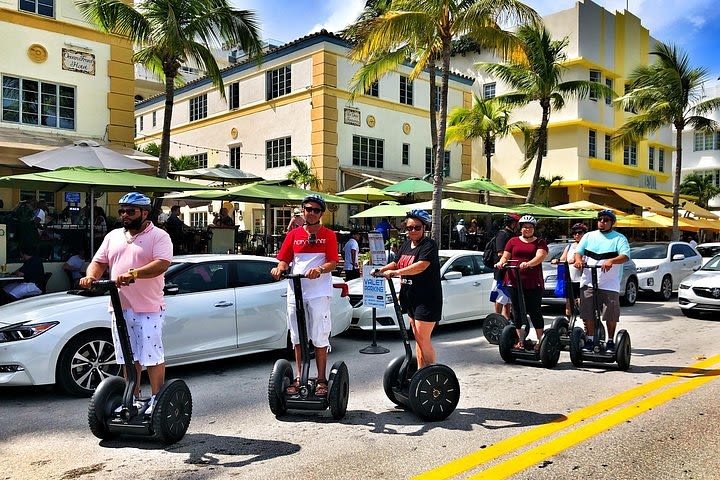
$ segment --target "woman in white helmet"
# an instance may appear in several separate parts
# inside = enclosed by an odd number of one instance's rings
[[[542,272],[542,262],[548,254],[548,248],[546,242],[535,235],[537,221],[532,215],[524,215],[518,222],[520,229],[520,236],[511,238],[505,246],[504,251],[496,267],[501,268],[510,260],[520,268],[516,271],[506,270],[504,281],[509,290],[513,308],[513,312],[519,312],[518,302],[517,273],[519,273],[522,284],[526,308],[526,312],[529,316],[535,330],[538,341],[534,348],[539,348],[539,342],[543,335],[544,321],[541,310],[541,302],[544,289],[544,284]],[[515,314],[514,319],[519,341],[513,348],[520,349],[525,349],[523,325],[525,321]]]

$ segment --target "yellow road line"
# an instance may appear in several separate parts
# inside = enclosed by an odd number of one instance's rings
[[[567,449],[632,418],[697,388],[714,379],[720,375],[720,370],[713,370],[709,375],[691,378],[682,383],[616,411],[603,416],[589,423],[520,454],[470,477],[472,479],[504,479],[539,463],[547,458]]]
[[[714,365],[720,361],[720,355],[717,355],[642,385],[630,389],[591,405],[589,405],[569,414],[565,417],[500,441],[484,449],[479,450],[416,476],[415,480],[438,479],[447,479],[466,471],[477,467],[482,464],[542,439],[598,414],[611,409],[675,382],[685,380],[687,375],[692,375],[695,370]]]

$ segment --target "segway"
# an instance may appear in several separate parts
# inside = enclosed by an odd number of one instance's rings
[[[397,405],[404,408],[408,408],[425,421],[436,421],[445,420],[455,409],[460,399],[460,385],[454,372],[450,367],[440,364],[428,365],[418,370],[417,365],[417,359],[413,354],[404,318],[397,297],[395,287],[392,281],[388,282],[405,351],[405,354],[393,359],[386,368],[383,379],[383,388],[388,398]]]
[[[562,280],[565,284],[565,299],[569,302],[571,311],[570,316],[556,316],[550,327],[557,331],[559,336],[561,350],[569,350],[571,333],[575,326],[579,313],[578,307],[576,303],[575,294],[572,283],[570,279],[569,272],[570,266],[566,260],[563,264],[566,270],[565,278]],[[560,281],[560,274],[557,281]]]
[[[593,292],[593,313],[595,326],[594,331],[594,344],[592,350],[585,350],[586,330],[577,326],[572,329],[570,340],[570,358],[574,366],[579,367],[586,361],[600,363],[616,363],[621,370],[626,371],[630,367],[631,355],[631,341],[628,332],[623,329],[617,332],[615,338],[615,351],[606,351],[605,334],[605,328],[602,322],[602,313],[598,298],[598,279],[597,270],[602,267],[598,265],[584,265],[583,268],[591,269],[591,277]]]
[[[544,368],[552,368],[557,365],[560,353],[560,339],[557,331],[551,327],[544,330],[538,350],[535,349],[535,343],[525,338],[523,342],[523,349],[515,348],[519,341],[515,325],[511,323],[504,327],[500,336],[499,351],[501,358],[507,363],[513,363],[517,360],[540,362]],[[529,317],[527,313],[520,273],[519,265],[517,261],[510,260],[511,265],[505,264],[504,268],[515,272],[518,296],[518,311],[513,313],[525,321],[526,334],[530,331],[531,326]]]
[[[112,376],[105,379],[99,384],[90,400],[88,411],[88,421],[91,432],[98,438],[106,440],[122,435],[151,437],[166,444],[175,443],[183,438],[189,426],[192,414],[192,399],[190,390],[184,381],[179,379],[172,379],[163,384],[156,396],[156,402],[151,415],[145,415],[149,400],[145,400],[140,408],[133,403],[133,393],[138,380],[134,364],[128,329],[121,305],[117,286],[114,280],[98,280],[92,283],[92,288],[109,292],[124,360],[127,382],[123,377]]]
[[[328,392],[326,396],[315,396],[315,390],[318,379],[309,377],[311,355],[309,350],[305,310],[302,293],[301,280],[305,276],[301,274],[288,274],[282,276],[291,280],[295,298],[301,357],[301,372],[299,392],[295,395],[286,394],[287,387],[294,382],[293,366],[288,360],[282,359],[276,361],[269,379],[268,390],[268,401],[271,412],[277,417],[285,415],[289,409],[323,411],[329,408],[334,419],[338,420],[343,418],[346,414],[349,395],[349,374],[346,364],[342,361],[338,361],[333,364],[328,375]]]

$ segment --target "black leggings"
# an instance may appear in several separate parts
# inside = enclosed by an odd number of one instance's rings
[[[543,289],[523,289],[526,311],[532,321],[532,326],[536,329],[544,329],[544,319],[541,310],[541,305]],[[507,286],[509,291],[512,304],[514,321],[516,328],[522,328],[525,324],[524,320],[516,313],[520,312],[519,303],[518,291],[516,287]]]

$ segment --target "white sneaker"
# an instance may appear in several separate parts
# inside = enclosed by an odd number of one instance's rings
[[[147,409],[145,410],[144,415],[149,416],[151,416],[154,410],[154,406],[156,402],[154,395],[150,400],[149,400]]]

